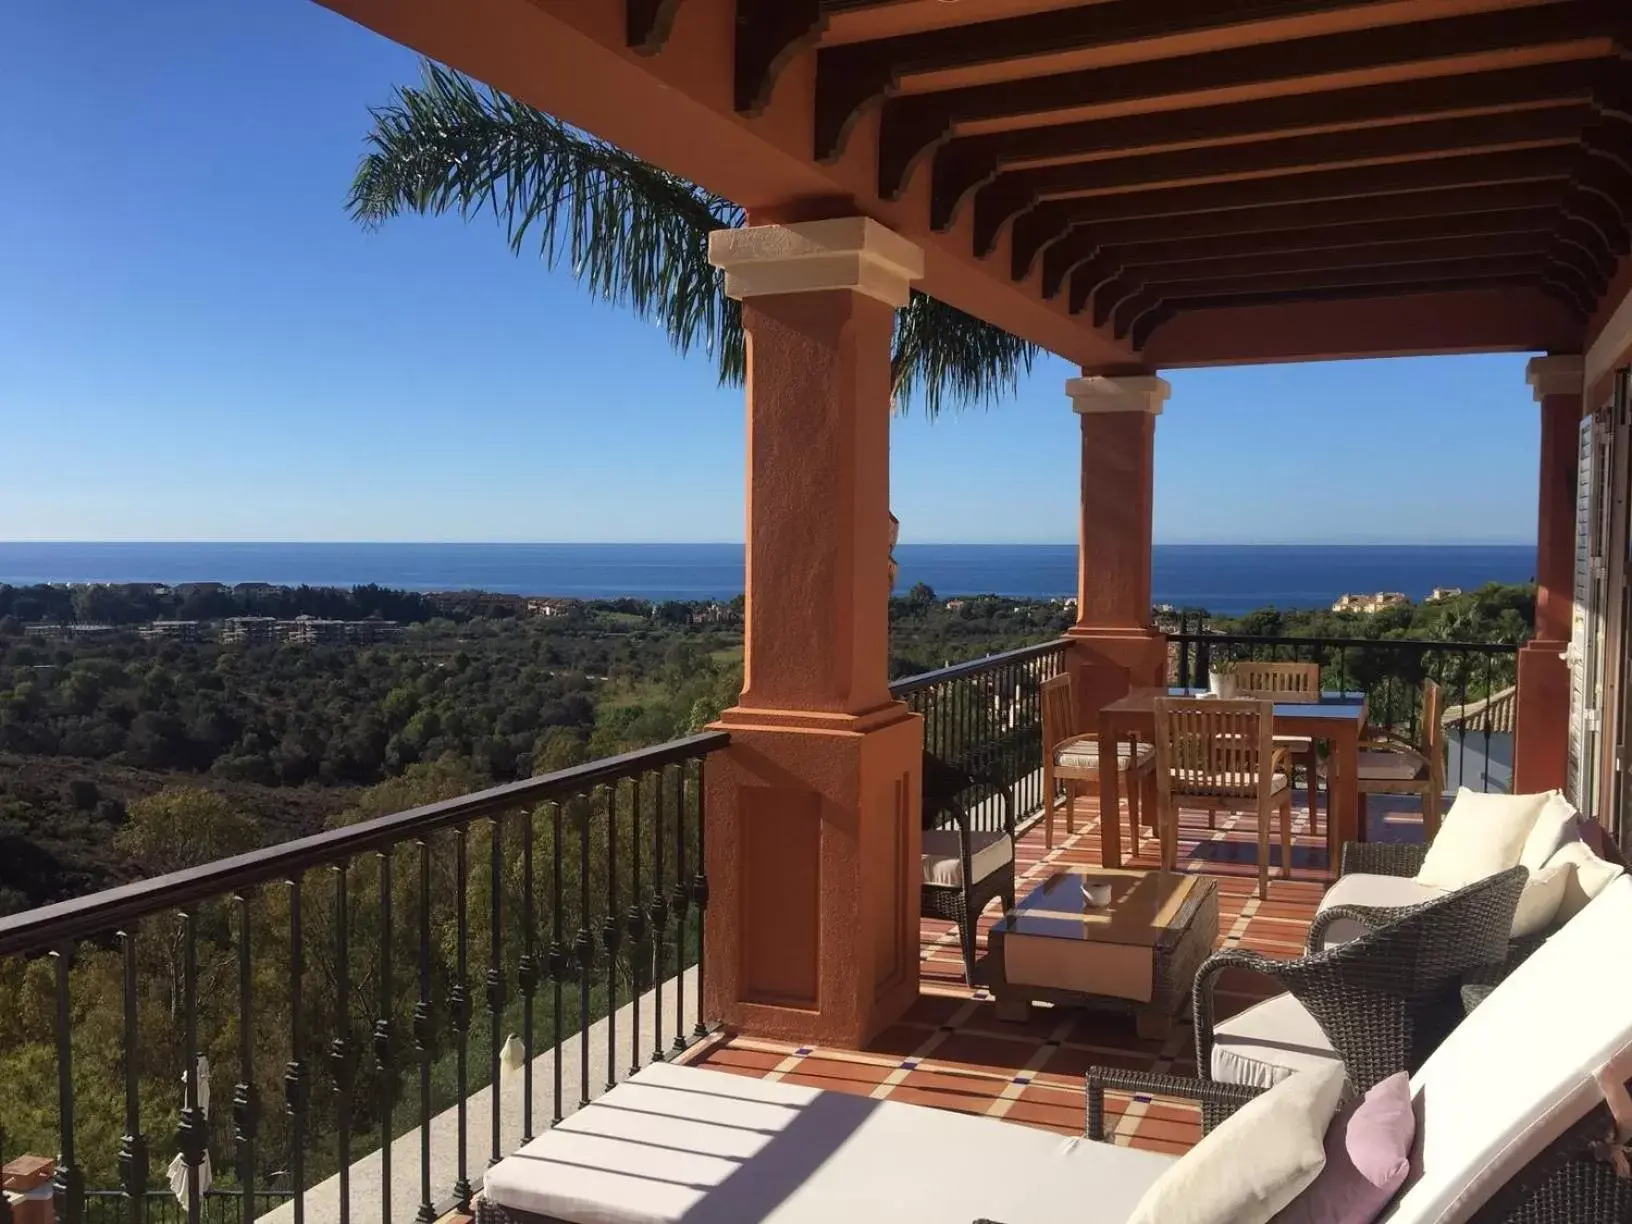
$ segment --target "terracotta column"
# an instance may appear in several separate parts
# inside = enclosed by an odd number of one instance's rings
[[[1566,778],[1569,705],[1569,673],[1563,657],[1571,635],[1575,554],[1578,440],[1583,398],[1583,368],[1580,356],[1552,356],[1532,359],[1525,374],[1540,406],[1540,464],[1538,488],[1537,591],[1535,634],[1519,653],[1513,788],[1519,792],[1533,792],[1562,787]]]
[[[922,723],[888,692],[890,350],[894,313],[923,269],[920,249],[871,220],[857,217],[716,232],[709,252],[741,306],[748,339],[747,571],[744,690],[718,723],[732,743],[707,763],[708,1008],[734,1030],[803,1042],[856,1046],[896,1019],[917,998]]]
[[[1152,626],[1151,564],[1155,422],[1171,389],[1165,379],[1149,376],[1121,377],[1091,376],[1070,380],[1065,387],[1080,422],[1082,447],[1077,622],[1066,634],[1074,641],[1071,664],[1078,701],[1079,727],[1096,727],[1099,708],[1135,687],[1166,683],[1167,639]]]

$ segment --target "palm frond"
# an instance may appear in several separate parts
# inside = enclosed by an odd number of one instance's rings
[[[915,290],[907,306],[898,311],[892,363],[892,381],[898,409],[907,410],[916,396],[921,399],[924,413],[932,419],[952,403],[959,407],[988,406],[1017,391],[1021,377],[1030,372],[1039,347],[928,295]]]
[[[679,352],[700,344],[719,360],[722,381],[740,382],[744,364],[738,305],[724,296],[721,275],[708,263],[708,235],[712,230],[742,224],[742,211],[728,201],[497,91],[484,90],[462,75],[426,61],[422,86],[399,88],[392,104],[371,111],[373,124],[348,202],[352,217],[369,226],[404,212],[477,214],[489,210],[505,228],[513,250],[520,254],[531,235],[547,265],[566,264],[593,294],[658,322]]]
[[[717,358],[721,383],[741,383],[746,367],[740,307],[723,292],[723,277],[708,263],[708,234],[744,223],[745,213],[737,205],[505,94],[481,87],[462,75],[426,60],[422,85],[399,88],[391,104],[371,111],[373,126],[347,202],[353,218],[372,227],[404,212],[473,216],[488,211],[505,227],[512,250],[520,254],[532,235],[547,266],[564,262],[591,292],[657,323],[682,354],[698,343]],[[1014,391],[1037,353],[1035,345],[916,291],[898,314],[892,359],[893,388],[900,406],[919,398],[931,418],[950,405],[989,404]]]

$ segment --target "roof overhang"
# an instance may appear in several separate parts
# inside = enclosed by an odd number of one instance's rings
[[[1097,0],[320,0],[333,9],[742,204],[757,223],[867,214],[924,248],[924,290],[1095,371],[1371,354],[1580,349],[1632,242],[1632,7],[1620,0]]]

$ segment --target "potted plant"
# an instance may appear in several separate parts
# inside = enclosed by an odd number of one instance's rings
[[[1221,647],[1216,647],[1210,652],[1208,666],[1208,680],[1210,693],[1216,698],[1234,698],[1237,694],[1236,677],[1234,673],[1234,661],[1227,650]]]

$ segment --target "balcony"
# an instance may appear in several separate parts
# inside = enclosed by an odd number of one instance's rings
[[[797,1042],[718,1024],[710,1006],[711,824],[707,775],[731,736],[714,732],[487,791],[0,920],[0,957],[32,1077],[0,1099],[5,1151],[57,1154],[57,1218],[82,1221],[431,1219],[468,1208],[484,1168],[654,1059],[675,1059],[744,1074],[969,1112],[1080,1135],[1084,1071],[1094,1065],[1189,1074],[1193,1039],[1183,1022],[1161,1040],[1141,1040],[1129,1018],[1069,1008],[1041,1008],[1023,1025],[999,1020],[989,991],[966,984],[955,926],[943,918],[918,921],[916,998],[901,1016],[855,1047]],[[1040,684],[1068,664],[1069,642],[1055,641],[896,682],[891,691],[923,717],[927,752],[998,782],[1021,820],[1016,862],[1021,897],[1058,872],[1101,862],[1097,804],[1085,796],[1051,850],[1043,846]],[[1179,866],[1220,879],[1219,944],[1295,956],[1330,874],[1324,841],[1298,803],[1292,876],[1256,897],[1251,824],[1210,831],[1201,813],[1183,813]],[[1419,711],[1404,695],[1424,673],[1462,684],[1463,710],[1509,680],[1513,648],[1445,643],[1256,639],[1232,644],[1260,655],[1321,660],[1329,683],[1367,686],[1378,721],[1408,728]],[[1189,1108],[1112,1096],[1118,1142],[1175,1152],[1195,1142],[1200,1120]],[[1209,634],[1174,635],[1169,680],[1188,683],[1224,639]],[[1420,811],[1395,801],[1370,812],[1368,834],[1379,841],[1420,838]],[[1217,997],[1225,1012],[1263,996],[1263,981],[1231,970]],[[1129,867],[1155,868],[1158,845],[1148,836],[1130,848]],[[1002,808],[993,800],[972,808],[976,826],[999,827]],[[187,1076],[189,1050],[206,1059],[214,1079]],[[982,915],[980,952],[999,909]],[[175,1159],[179,1196],[162,1188]]]

